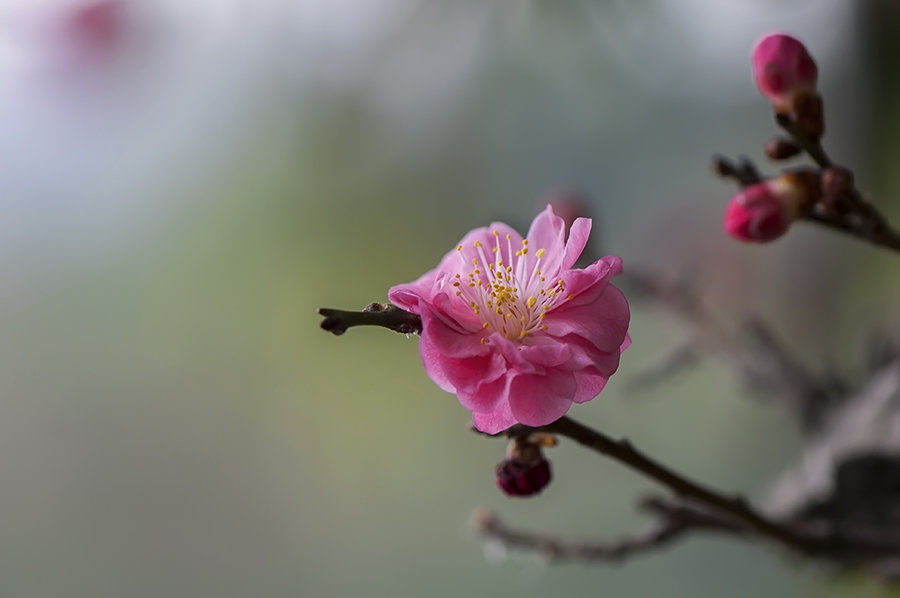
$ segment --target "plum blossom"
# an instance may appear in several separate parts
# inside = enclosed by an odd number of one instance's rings
[[[426,373],[443,390],[456,394],[461,404],[473,413],[474,426],[485,433],[497,433],[519,422],[533,427],[548,424],[563,416],[573,404],[586,402],[597,396],[618,367],[621,353],[631,343],[627,332],[630,316],[628,304],[623,294],[609,282],[611,277],[621,272],[621,258],[605,256],[582,270],[572,268],[585,247],[591,228],[591,219],[575,219],[566,240],[565,222],[549,206],[536,217],[524,239],[507,224],[498,223],[471,231],[442,259],[438,266],[413,282],[392,287],[388,296],[394,304],[420,316],[423,324],[419,348]]]

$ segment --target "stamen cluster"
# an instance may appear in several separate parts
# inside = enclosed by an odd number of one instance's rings
[[[546,252],[545,248],[538,249],[534,254],[534,259],[529,258],[528,238],[521,241],[521,248],[513,253],[511,234],[504,235],[506,254],[514,256],[513,264],[504,264],[500,232],[493,229],[494,245],[489,258],[481,241],[475,240],[470,247],[457,246],[465,276],[458,272],[453,275],[452,286],[456,288],[455,296],[461,298],[481,320],[483,328],[489,333],[497,333],[507,339],[522,340],[536,331],[549,329],[544,322],[547,312],[551,310],[563,295],[565,284],[561,278],[557,278],[552,284],[548,284],[541,270],[541,262]],[[482,344],[488,341],[486,336],[481,339]]]

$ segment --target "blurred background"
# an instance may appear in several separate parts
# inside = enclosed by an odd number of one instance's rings
[[[596,250],[623,256],[627,269],[698,278],[708,304],[730,325],[751,312],[769,321],[806,363],[852,374],[869,330],[896,323],[900,287],[895,256],[802,224],[783,240],[758,248],[732,243],[720,232],[721,212],[734,187],[709,172],[711,154],[748,155],[771,174],[760,149],[775,131],[769,108],[752,84],[748,52],[761,33],[779,28],[803,39],[819,63],[828,124],[826,146],[896,222],[900,217],[897,6],[892,2],[657,0],[492,1],[352,0],[0,0],[0,595],[13,597],[288,596],[877,596],[880,589],[784,558],[770,548],[702,537],[618,567],[545,566],[532,557],[487,555],[467,523],[475,507],[488,506],[519,527],[608,539],[644,526],[633,499],[654,489],[633,474],[566,444],[552,451],[556,480],[537,500],[509,500],[494,487],[493,469],[505,445],[467,432],[468,413],[426,379],[414,340],[380,330],[355,329],[339,339],[318,330],[317,306],[360,308],[430,268],[470,229],[499,219],[523,230],[554,190],[577,190],[594,219]],[[720,364],[709,362],[652,390],[634,392],[628,383],[677,347],[685,332],[654,310],[635,304],[631,348],[601,399],[575,409],[574,417],[632,441],[675,468],[723,488],[763,496],[767,480],[796,457],[797,429],[778,405],[752,400]]]

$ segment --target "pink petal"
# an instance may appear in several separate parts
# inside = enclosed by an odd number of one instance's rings
[[[491,412],[495,410],[502,404],[507,404],[508,390],[510,376],[502,375],[495,380],[482,382],[475,388],[471,390],[460,389],[457,394],[458,399],[461,405],[473,412]]]
[[[423,326],[428,314],[432,315],[458,334],[466,334],[481,333],[482,329],[481,322],[468,305],[454,295],[453,297],[442,291],[436,293],[428,306],[430,309],[422,310]]]
[[[483,337],[483,331],[479,325],[476,332],[468,332],[433,310],[426,310],[422,315],[423,328],[422,337],[427,337],[432,347],[443,356],[455,358],[463,358],[486,354],[490,352],[490,348],[480,342]]]
[[[578,297],[547,313],[544,322],[548,328],[547,333],[556,339],[571,334],[579,336],[589,341],[596,347],[602,351],[610,352],[619,350],[625,339],[630,318],[629,306],[623,294],[615,287],[608,285],[600,296],[589,302],[579,302]]]
[[[523,424],[531,426],[540,426],[548,424],[562,417],[571,407],[576,390],[575,376],[570,372],[555,370],[542,376],[527,375],[523,376],[516,376],[511,382],[509,392],[509,402],[511,411],[516,420]]]
[[[509,368],[521,374],[544,374],[547,368],[554,368],[561,365],[570,359],[570,349],[564,344],[545,337],[541,340],[535,339],[541,344],[525,345],[496,336],[490,341],[504,356]]]
[[[419,346],[419,353],[426,373],[438,387],[447,392],[456,393],[456,387],[444,371],[443,366],[444,358],[442,354],[433,347],[429,336],[425,335],[420,337]]]
[[[498,405],[496,409],[490,412],[473,412],[473,425],[479,430],[488,434],[496,434],[510,427],[518,422],[511,412],[509,403],[504,401]]]
[[[528,260],[526,264],[529,271],[534,267],[535,258],[535,252],[541,249],[545,250],[541,263],[541,270],[549,277],[555,277],[560,270],[563,259],[565,232],[565,224],[562,218],[554,214],[550,205],[534,219],[526,237],[529,243],[529,249]]]
[[[424,299],[427,301],[431,296],[437,270],[435,269],[427,272],[413,282],[396,285],[390,288],[388,295],[389,301],[395,305],[403,309],[420,315],[420,310],[419,303]]]
[[[505,375],[508,371],[501,356],[494,354],[461,359],[456,359],[444,357],[441,362],[441,367],[448,380],[455,386],[457,394],[463,392],[470,394],[475,394],[481,385],[495,380]]]
[[[574,373],[577,389],[574,399],[574,403],[583,403],[591,400],[597,396],[604,388],[608,380],[608,376],[605,376],[597,372],[595,368],[589,368]]]
[[[565,248],[564,255],[561,266],[563,270],[567,270],[571,268],[579,258],[587,243],[592,226],[592,219],[584,218],[577,218],[571,226]]]
[[[562,273],[560,277],[565,282],[565,294],[579,296],[588,292],[599,294],[608,283],[611,277],[622,272],[621,259],[615,256],[606,256],[583,269],[568,270]],[[581,300],[592,300],[583,297]]]
[[[611,376],[618,368],[621,356],[621,350],[603,351],[594,346],[592,342],[577,335],[571,334],[558,339],[569,347],[571,356],[569,361],[559,368],[576,371],[592,368],[602,375]]]

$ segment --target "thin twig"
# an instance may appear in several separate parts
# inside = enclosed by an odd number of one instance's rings
[[[870,243],[874,245],[895,251],[900,252],[900,233],[889,226],[880,214],[873,224],[863,225],[844,216],[823,212],[813,211],[803,216],[804,219]],[[874,208],[868,207],[868,212],[874,212]]]
[[[689,500],[728,517],[743,527],[793,550],[805,553],[817,553],[819,549],[810,538],[796,534],[793,530],[768,519],[756,511],[740,496],[727,496],[693,481],[670,469],[638,451],[626,440],[615,440],[598,431],[594,430],[567,417],[563,417],[555,422],[535,429],[567,437],[603,455],[619,462],[653,480],[670,490],[678,497]]]
[[[650,499],[642,504],[642,510],[651,512],[659,519],[644,532],[624,537],[614,541],[582,541],[565,539],[552,534],[524,531],[513,528],[491,512],[483,511],[475,512],[473,522],[477,530],[485,539],[498,542],[506,549],[538,553],[541,557],[554,562],[574,561],[597,562],[619,562],[646,552],[656,551],[666,547],[689,533],[702,531],[741,534],[741,529],[696,509],[683,505],[669,503],[660,499]]]
[[[720,177],[732,178],[736,180],[741,188],[753,185],[762,181],[763,179],[753,163],[749,159],[742,157],[737,164],[725,157],[717,154],[713,159],[713,169]]]
[[[855,187],[845,194],[852,212],[848,214],[830,212],[826,210],[815,210],[804,216],[805,219],[869,242],[875,245],[900,252],[900,233],[891,227],[884,216],[869,203]],[[828,155],[819,140],[812,140],[803,133],[792,118],[785,114],[776,114],[776,121],[824,172],[835,167],[834,162]]]
[[[382,304],[373,302],[361,311],[350,311],[327,308],[319,308],[318,313],[324,317],[320,324],[321,328],[336,335],[341,335],[349,328],[355,326],[379,326],[404,334],[417,334],[421,332],[422,326],[421,318],[417,315],[406,311],[391,304]]]
[[[833,163],[818,140],[814,141],[808,138],[797,126],[794,120],[788,114],[776,113],[776,123],[783,128],[793,139],[823,170],[831,167]]]

